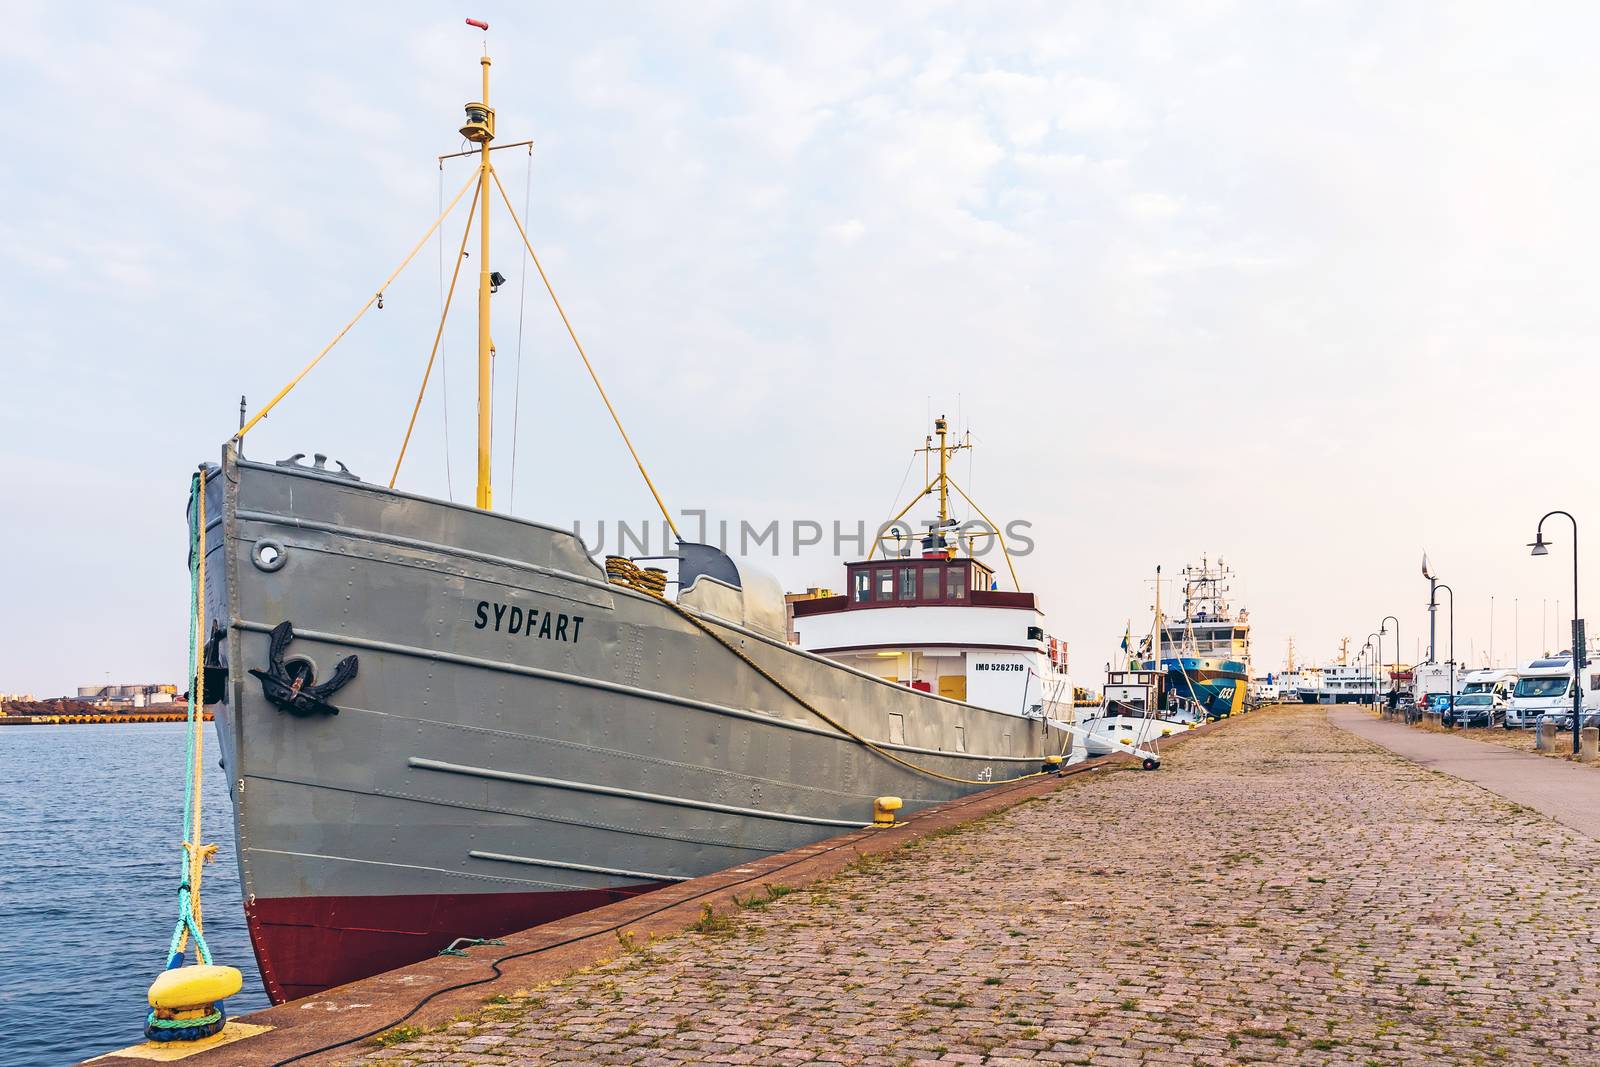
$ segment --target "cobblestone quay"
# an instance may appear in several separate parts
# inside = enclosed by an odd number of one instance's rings
[[[1600,1063],[1600,922],[1592,886],[1600,843],[1472,785],[1419,767],[1329,725],[1321,708],[1288,707],[1254,715],[1176,749],[1161,771],[1118,770],[1069,782],[1060,791],[943,836],[868,861],[810,889],[768,891],[696,931],[652,944],[621,945],[617,960],[549,986],[495,997],[477,1017],[360,1054],[367,1064],[743,1064],[1397,1064]]]

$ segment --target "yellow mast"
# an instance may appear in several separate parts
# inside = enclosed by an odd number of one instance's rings
[[[939,455],[940,459],[938,484],[939,492],[939,526],[941,534],[948,520],[948,507],[947,464],[949,453],[946,444],[948,426],[945,418],[941,415],[935,422],[935,430],[939,438]]]
[[[481,58],[482,76],[482,100],[467,105],[468,123],[460,132],[480,145],[479,186],[478,198],[483,208],[479,216],[480,239],[478,310],[478,389],[476,507],[487,510],[492,507],[491,462],[492,375],[493,346],[490,329],[490,300],[492,288],[490,265],[489,185],[491,176],[490,142],[493,138],[493,110],[488,106],[490,57],[486,54]]]

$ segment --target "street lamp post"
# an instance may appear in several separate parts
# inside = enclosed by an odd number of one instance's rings
[[[1355,664],[1358,670],[1359,675],[1364,676],[1366,672],[1365,661],[1367,654],[1367,650],[1363,646],[1358,652]]]
[[[1387,623],[1392,620],[1395,624],[1395,644],[1396,650],[1395,665],[1397,672],[1401,653],[1400,636],[1400,626],[1397,617],[1390,615],[1385,617],[1380,623],[1380,636],[1387,633]]]
[[[1358,676],[1364,676],[1366,672],[1365,660],[1368,654],[1368,645],[1365,645],[1358,651],[1355,665],[1358,671]]]
[[[1448,710],[1453,714],[1455,691],[1455,681],[1456,661],[1454,651],[1453,588],[1446,583],[1435,582],[1435,590],[1443,590],[1450,593],[1449,653],[1450,668],[1449,673],[1449,683]],[[1430,608],[1436,607],[1436,604],[1430,604]]]
[[[1548,543],[1542,538],[1542,523],[1553,515],[1561,515],[1569,519],[1574,529],[1573,571],[1574,587],[1572,629],[1573,685],[1572,735],[1573,751],[1575,755],[1580,751],[1582,684],[1582,671],[1586,645],[1583,621],[1578,610],[1578,528],[1575,518],[1568,512],[1561,510],[1550,511],[1540,519],[1536,532],[1536,542],[1529,544],[1534,556],[1548,555]]]
[[[1368,647],[1373,650],[1373,654],[1369,661],[1369,670],[1373,683],[1373,705],[1375,711],[1377,706],[1378,680],[1379,671],[1381,667],[1381,641],[1377,633],[1368,633]]]

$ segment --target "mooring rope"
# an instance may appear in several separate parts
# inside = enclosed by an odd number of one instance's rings
[[[672,600],[662,597],[663,602],[694,626],[721,645],[798,705],[853,741],[880,756],[919,774],[957,784],[986,786],[1003,784],[993,780],[967,778],[944,773],[903,758],[854,731],[801,696],[781,681],[697,616]],[[1003,780],[1006,782],[1015,782],[1054,773],[1054,771],[1039,771]],[[1062,751],[1054,755],[1064,758],[1071,735],[1064,732]]]
[[[356,324],[374,304],[380,304],[385,290],[399,275],[425,245],[476,179],[475,175],[458,192],[448,205],[395,269],[335,336],[237,432],[232,439],[240,440],[263,419],[267,417],[273,408],[304,379]]]
[[[189,514],[191,542],[190,579],[191,606],[188,639],[188,660],[192,674],[187,706],[187,727],[182,876],[178,892],[178,917],[169,944],[167,969],[181,965],[190,936],[194,941],[198,961],[209,966],[213,960],[203,932],[203,913],[200,888],[203,865],[214,857],[216,846],[202,844],[201,779],[203,766],[204,644],[199,638],[204,626],[206,524],[205,493],[205,470],[203,466],[192,478]]]
[[[587,371],[646,485],[674,536],[681,536],[676,524],[636,450],[605,390],[563,306],[556,295],[552,284],[531,244],[524,226],[495,170],[490,166],[489,172],[516,227],[528,254],[536,269]]]
[[[438,327],[416,400],[389,483],[389,488],[394,488],[423,402],[434,365],[439,352],[450,307],[466,254],[466,245],[478,203],[478,193],[475,189],[469,208],[462,236],[462,240],[451,276],[448,290],[443,299]],[[444,402],[447,406],[448,400],[446,394]],[[448,454],[446,460],[448,468]]]

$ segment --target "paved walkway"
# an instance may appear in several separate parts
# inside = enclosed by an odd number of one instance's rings
[[[1026,1064],[1592,1064],[1600,1062],[1600,915],[1592,890],[1600,843],[1463,781],[1430,772],[1331,725],[1320,707],[1265,711],[1173,750],[1161,771],[1117,770],[1073,780],[1057,792],[914,847],[875,857],[829,880],[705,922],[702,930],[652,944],[619,945],[619,959],[547,986],[494,997],[476,1017],[363,1054],[367,1063],[419,1064]]]
[[[1536,810],[1590,837],[1600,840],[1600,774],[1588,767],[1448,734],[1380,720],[1355,705],[1334,706],[1328,708],[1329,719],[1337,726],[1383,746],[1423,766],[1469,781],[1512,801]],[[1571,743],[1563,736],[1557,743]]]

